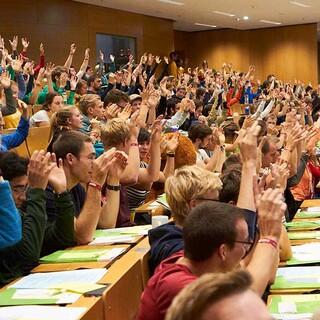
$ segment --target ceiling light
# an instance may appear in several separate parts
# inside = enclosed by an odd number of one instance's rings
[[[212,25],[199,23],[195,23],[195,25],[207,27],[216,28],[216,25]]]
[[[176,1],[170,0],[158,0],[161,2],[174,5],[180,6],[184,5],[184,3]]]
[[[267,20],[260,20],[260,22],[269,24],[280,25],[281,23],[282,22],[278,22]]]
[[[243,16],[243,20],[249,20],[249,17],[247,16]]]
[[[309,6],[311,5],[304,4],[297,1],[290,1],[291,4],[305,8],[311,7]]]
[[[213,13],[214,13],[227,16],[232,17],[236,16],[235,15],[235,14],[225,12],[217,11],[213,11]]]

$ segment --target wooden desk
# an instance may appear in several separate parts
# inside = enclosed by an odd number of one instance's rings
[[[68,307],[86,307],[87,309],[86,313],[79,319],[83,320],[104,320],[104,317],[103,302],[101,297],[87,297],[81,296],[75,303],[65,306]]]
[[[313,207],[320,207],[320,199],[310,199],[308,200],[304,200],[301,205],[300,208]]]
[[[127,254],[113,263],[106,274],[99,282],[102,284],[109,284],[109,286],[103,294],[102,298],[104,305],[104,318],[110,320],[135,320],[140,301],[140,297],[143,290],[143,285],[141,271],[141,263],[139,257]]]
[[[36,267],[31,271],[32,273],[41,272],[49,272],[62,271],[82,269],[103,268],[109,267],[114,261],[118,259],[128,251],[132,247],[129,245],[109,245],[107,246],[99,246],[99,248],[105,248],[107,249],[120,247],[125,249],[124,253],[115,259],[106,261],[96,262],[85,262],[63,263],[55,263],[41,264]],[[77,246],[69,249],[72,250],[77,250],[92,249],[97,247],[95,246],[83,245],[85,246]]]
[[[163,215],[166,210],[161,204],[159,204],[156,206],[151,204],[155,203],[156,205],[156,201],[154,200],[147,202],[135,209],[135,214],[143,213],[147,213],[150,215]]]

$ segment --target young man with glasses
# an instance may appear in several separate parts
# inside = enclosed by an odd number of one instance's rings
[[[248,227],[243,215],[243,209],[214,201],[206,201],[193,208],[191,212],[186,218],[183,229],[184,252],[178,252],[162,262],[149,282],[142,295],[138,320],[157,320],[164,319],[167,310],[175,296],[186,286],[202,275],[208,273],[223,273],[231,271],[241,266],[247,269],[253,278],[251,289],[262,295],[276,269],[274,262],[278,259],[279,242],[281,231],[281,220],[284,214],[285,206],[281,199],[281,192],[269,189],[262,195],[259,206],[259,218],[260,236],[248,265],[244,266],[243,260],[249,252],[253,245],[249,237]],[[263,254],[270,262],[266,264],[265,260],[261,258]]]

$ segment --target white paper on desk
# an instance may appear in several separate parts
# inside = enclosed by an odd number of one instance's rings
[[[96,283],[106,274],[107,270],[103,268],[97,269],[89,269],[69,271],[52,272],[44,273],[35,273],[24,277],[8,287],[16,288],[25,289],[37,289],[58,288],[65,283]]]
[[[313,212],[320,212],[320,207],[310,207],[306,208],[307,209],[302,211]]]
[[[130,227],[126,227],[110,229],[103,229],[108,233],[117,233],[135,235],[148,235],[148,231],[153,228],[151,224],[148,225],[136,226]]]
[[[126,249],[127,248],[113,248],[109,250],[108,250],[106,254],[102,255],[98,258],[98,261],[107,261],[112,260],[116,258],[123,253]]]
[[[282,276],[286,278],[297,277],[301,277],[301,278],[313,276],[314,277],[318,276],[320,280],[320,267],[318,266],[302,267],[298,266],[300,267],[288,267],[278,268],[277,272],[277,276]]]
[[[121,236],[113,236],[99,237],[88,244],[91,245],[96,245],[101,244],[108,245],[106,244],[124,243],[131,243],[135,240],[135,236],[125,235]]]
[[[309,243],[301,245],[293,246],[292,248],[292,252],[297,253],[312,253],[316,255],[317,255],[320,250],[320,243],[318,242],[311,242],[313,243]]]
[[[49,299],[56,299],[58,305],[59,304],[68,304],[73,303],[78,300],[81,296],[81,294],[72,292],[68,292],[60,290],[54,289],[16,289],[16,290],[12,297],[13,300],[18,299],[40,299],[44,300]]]
[[[310,320],[312,318],[312,314],[310,313],[306,313],[308,314],[272,314],[273,318],[279,320]]]
[[[59,319],[68,320],[78,320],[86,312],[87,308],[81,307],[68,307],[46,306],[15,306],[11,307],[0,307],[0,318],[8,320],[55,320]]]

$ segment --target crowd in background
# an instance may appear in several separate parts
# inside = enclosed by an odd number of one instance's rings
[[[151,278],[142,296],[138,319],[164,319],[174,297],[191,282],[195,291],[202,281],[194,281],[205,273],[233,273],[204,279],[201,283],[227,284],[231,281],[238,290],[259,298],[273,280],[279,262],[291,258],[291,248],[283,222],[292,220],[303,200],[316,197],[320,173],[317,144],[320,139],[320,89],[299,81],[285,82],[271,74],[261,81],[255,77],[255,67],[250,65],[246,71],[237,70],[229,62],[213,70],[205,60],[196,68],[179,67],[177,54],[173,51],[167,58],[145,53],[136,62],[131,54],[121,58],[122,64],[116,63],[119,57],[111,56],[108,64],[101,49],[96,66],[89,66],[90,50],[86,48],[82,65],[78,69],[72,64],[77,45],[72,44],[65,64],[60,66],[45,60],[45,46],[40,43],[38,63],[28,55],[29,41],[21,37],[21,51],[18,37],[4,40],[0,35],[0,200],[0,284],[4,284],[30,271],[38,262],[40,256],[78,244],[89,244],[96,228],[115,228],[150,222],[150,217],[135,215],[135,208],[165,192],[173,221],[149,231]],[[29,129],[48,126],[50,133],[47,150],[36,150],[29,159],[19,156],[14,150],[28,137]],[[178,302],[172,305],[166,319],[195,319],[191,317],[180,318],[181,308]],[[187,286],[177,300],[185,303],[192,292]],[[259,311],[262,319],[270,319],[262,305]],[[235,271],[239,266],[248,272]],[[252,314],[250,319],[259,319]]]

